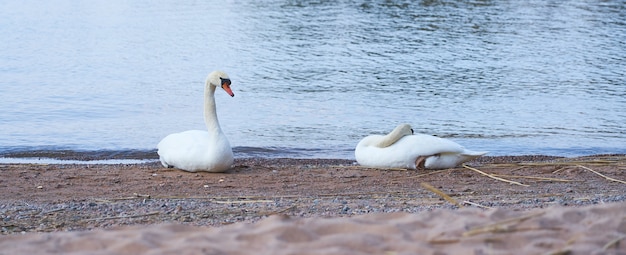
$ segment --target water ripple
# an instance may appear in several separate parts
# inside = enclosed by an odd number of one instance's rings
[[[4,96],[0,104],[0,143],[7,148],[24,146],[98,150],[152,149],[165,134],[190,129],[202,129],[202,83],[207,71],[224,68],[232,77],[236,98],[217,93],[219,119],[233,145],[244,154],[284,154],[291,148],[300,155],[352,157],[349,152],[362,136],[387,132],[399,123],[410,123],[420,132],[453,139],[471,148],[492,151],[495,155],[536,153],[625,152],[626,86],[626,8],[622,1],[612,0],[596,2],[496,1],[361,1],[229,1],[216,6],[210,2],[158,3],[150,1],[76,3],[62,0],[44,1],[5,1],[0,11],[1,48],[0,53],[0,92]]]

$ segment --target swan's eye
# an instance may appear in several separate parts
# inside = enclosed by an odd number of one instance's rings
[[[411,133],[414,134],[414,131],[411,127]]]
[[[231,80],[227,78],[222,78],[220,77],[221,82],[221,86],[226,86],[224,85],[230,86],[231,84]]]

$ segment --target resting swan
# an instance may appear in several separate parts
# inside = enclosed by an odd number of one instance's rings
[[[358,163],[363,166],[376,168],[437,169],[453,168],[462,163],[481,156],[487,153],[471,151],[452,141],[434,136],[422,134],[413,134],[410,124],[402,124],[397,127],[390,133],[386,135],[371,135],[364,138],[357,145],[355,151],[355,156]]]
[[[224,172],[230,168],[234,159],[231,147],[219,124],[217,116],[214,94],[217,86],[221,88],[233,98],[234,94],[230,88],[231,82],[227,74],[220,71],[214,71],[209,74],[206,80],[204,92],[204,118],[207,130],[192,130],[171,134],[162,139],[157,145],[158,153],[162,165],[166,167],[172,167],[191,172],[201,171],[212,172]]]

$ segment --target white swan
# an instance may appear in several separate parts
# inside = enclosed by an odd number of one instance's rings
[[[230,88],[231,82],[227,74],[220,71],[214,71],[209,74],[206,80],[204,92],[204,120],[208,131],[198,130],[192,130],[171,134],[162,139],[157,146],[158,152],[162,165],[166,167],[172,167],[191,172],[201,171],[212,172],[223,172],[229,169],[233,163],[234,158],[231,147],[219,124],[217,116],[214,94],[217,86],[221,87],[225,91],[233,98],[234,94]]]
[[[402,124],[397,127],[390,133],[386,135],[371,135],[364,138],[357,145],[355,151],[355,156],[358,163],[363,166],[377,168],[395,168],[416,169],[420,168],[429,169],[439,169],[452,168],[462,163],[481,156],[487,153],[471,151],[452,141],[434,136],[422,134],[413,134],[410,124]]]

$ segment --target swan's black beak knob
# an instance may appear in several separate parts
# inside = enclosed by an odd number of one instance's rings
[[[230,87],[231,83],[230,79],[220,77],[221,81],[221,88],[225,91],[232,97],[234,97],[234,93],[232,91]]]

